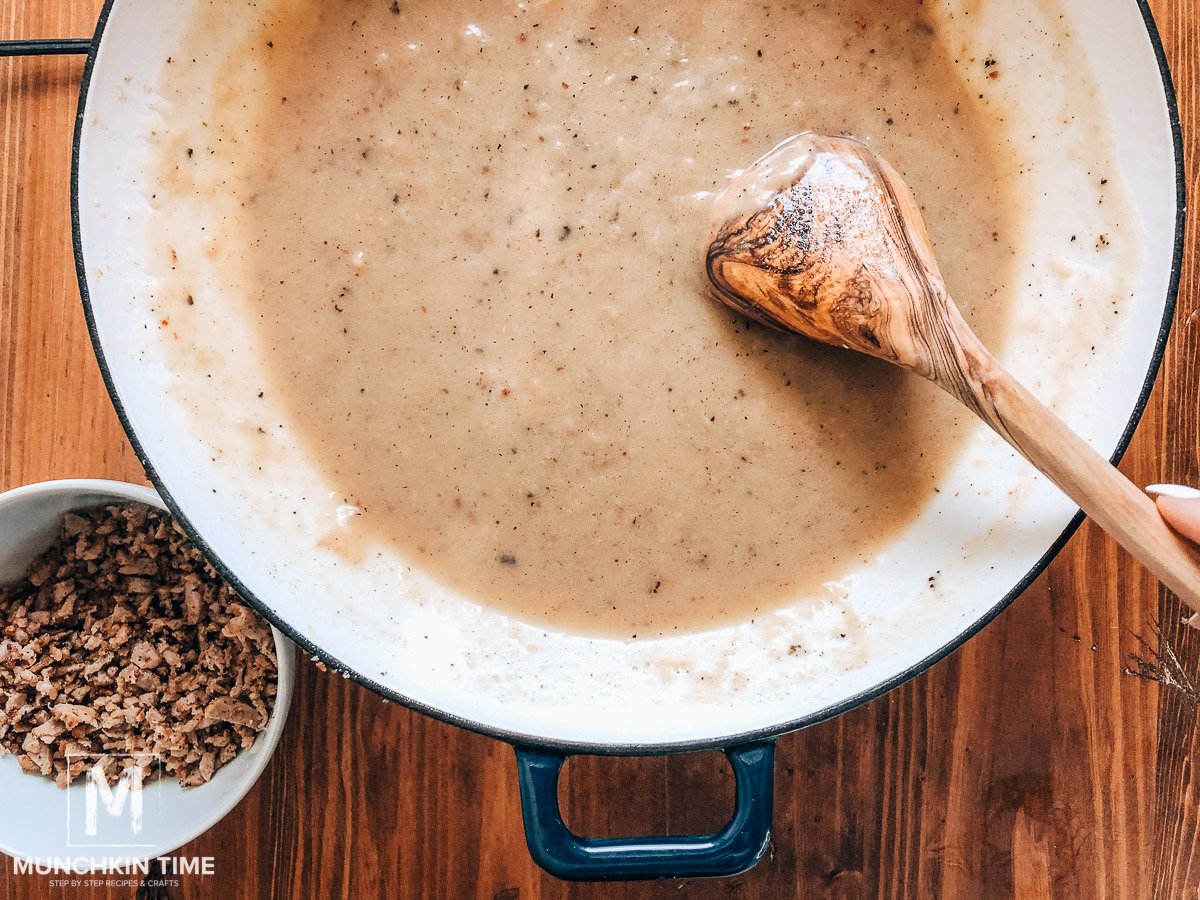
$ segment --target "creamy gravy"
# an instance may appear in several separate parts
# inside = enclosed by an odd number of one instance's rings
[[[232,147],[214,126],[208,147],[167,142],[165,183],[185,187],[197,160],[217,151],[237,164],[229,189],[239,210],[222,239],[248,248],[236,277],[273,371],[262,401],[282,410],[339,493],[331,542],[352,557],[380,543],[466,596],[556,629],[640,637],[710,627],[790,604],[870,557],[922,510],[973,422],[933,389],[886,366],[753,327],[703,295],[700,255],[713,197],[734,173],[783,138],[801,130],[853,133],[870,141],[898,167],[921,201],[949,287],[986,344],[1002,345],[1014,280],[1014,198],[1020,169],[983,94],[965,84],[918,0],[683,4],[335,0],[276,3],[248,44],[256,80],[215,105],[248,138]]]

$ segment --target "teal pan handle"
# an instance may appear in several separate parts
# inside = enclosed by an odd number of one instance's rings
[[[774,740],[724,750],[735,776],[736,792],[734,813],[728,824],[716,834],[672,837],[657,836],[605,839],[583,839],[572,833],[564,822],[557,798],[561,769],[570,755],[542,748],[515,747],[527,840],[532,857],[544,870],[564,880],[595,881],[730,876],[749,870],[760,860],[770,842],[772,819],[774,766]],[[626,802],[640,802],[640,798],[626,798]]]

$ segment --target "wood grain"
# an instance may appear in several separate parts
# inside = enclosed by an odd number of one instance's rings
[[[1200,683],[1200,633],[1184,628],[1178,603],[1095,528],[1086,524],[1050,569],[995,623],[932,671],[858,711],[780,740],[775,837],[769,859],[736,879],[680,884],[566,885],[539,873],[524,850],[512,752],[502,744],[417,716],[306,664],[283,745],[256,789],[227,819],[184,851],[216,856],[217,876],[184,878],[176,897],[519,898],[773,898],[1181,898],[1200,894],[1200,787],[1191,772],[1200,747],[1196,694],[1125,673],[1139,656],[1150,676],[1176,658],[1179,672]],[[70,139],[80,60],[0,61],[0,488],[73,474],[142,479],[104,393],[87,341],[70,258],[67,188]],[[569,823],[589,834],[712,827],[728,810],[730,787],[718,755],[666,759],[573,761],[562,793]],[[1122,470],[1139,484],[1166,480],[1200,485],[1200,291],[1194,214],[1176,325],[1160,381]],[[1200,5],[1192,0],[1153,2],[1181,96],[1191,197],[1200,196],[1194,161],[1200,151]],[[65,36],[90,32],[98,0],[0,0],[0,37]],[[52,895],[44,879],[14,874],[0,866],[0,898],[39,898]],[[67,896],[129,897],[131,889],[113,889]],[[19,815],[0,799],[0,815]]]

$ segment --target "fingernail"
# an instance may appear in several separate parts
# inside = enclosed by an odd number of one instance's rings
[[[1152,495],[1170,497],[1180,499],[1200,499],[1200,490],[1188,486],[1169,484],[1154,484],[1146,487],[1145,491]]]

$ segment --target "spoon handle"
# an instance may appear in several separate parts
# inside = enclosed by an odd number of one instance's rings
[[[970,364],[963,368],[973,377],[959,378],[951,391],[966,401],[997,432],[1076,503],[1080,508],[1195,612],[1200,614],[1200,551],[1172,531],[1161,518],[1154,502],[1031,394],[968,332],[960,335]],[[961,396],[965,390],[971,399]]]

